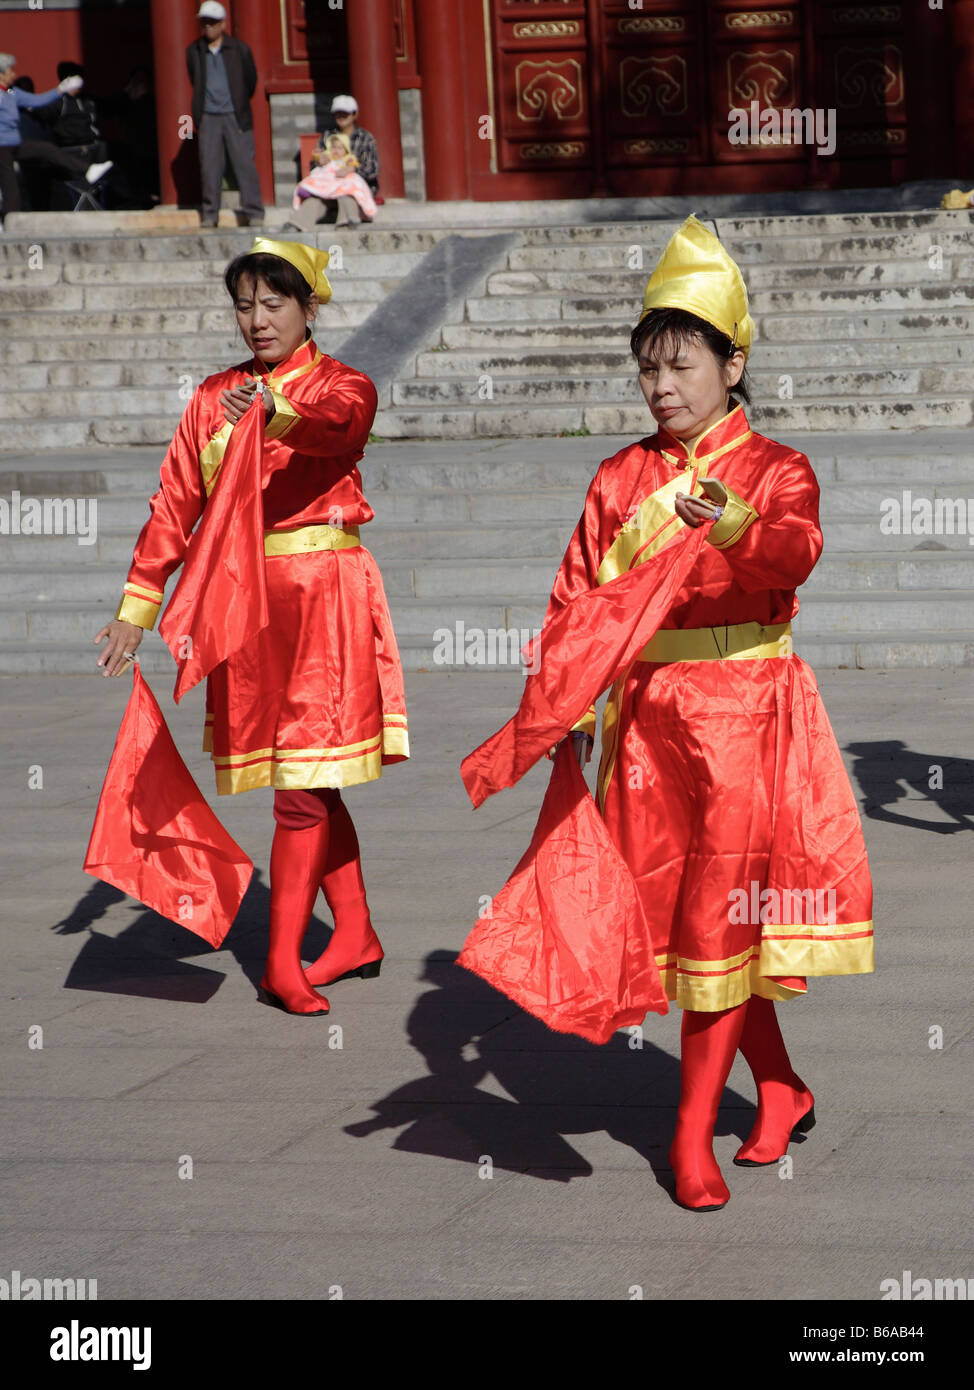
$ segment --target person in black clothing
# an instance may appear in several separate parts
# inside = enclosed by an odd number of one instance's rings
[[[156,112],[151,70],[143,66],[136,66],[130,72],[123,88],[113,95],[99,98],[98,113],[111,123],[108,135],[110,156],[115,162],[113,177],[114,205],[123,208],[149,208],[160,202]]]
[[[92,99],[82,96],[80,91],[72,94],[65,93],[58,100],[39,110],[35,119],[46,128],[47,138],[60,148],[67,150],[90,163],[107,160],[107,147],[98,128],[96,105]],[[61,61],[56,68],[59,82],[72,77],[84,79],[83,69],[75,62]]]
[[[264,212],[256,166],[256,158],[250,100],[256,88],[257,74],[251,50],[244,42],[225,34],[226,10],[214,0],[204,0],[197,15],[203,33],[186,51],[188,72],[193,88],[192,114],[197,133],[202,187],[202,226],[216,226],[219,218],[221,185],[228,154],[240,192],[240,224],[262,223]]]

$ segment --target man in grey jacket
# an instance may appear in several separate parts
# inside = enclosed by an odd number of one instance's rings
[[[192,114],[197,133],[202,187],[202,226],[216,226],[219,216],[223,175],[228,155],[240,192],[240,221],[242,225],[263,223],[264,211],[258,178],[250,101],[256,88],[257,74],[251,50],[245,43],[225,33],[227,14],[222,4],[204,0],[197,14],[202,36],[186,49],[187,65],[193,89]]]

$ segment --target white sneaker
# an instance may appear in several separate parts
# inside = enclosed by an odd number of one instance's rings
[[[90,184],[96,184],[113,166],[113,161],[107,161],[93,164],[86,170],[85,178]]]

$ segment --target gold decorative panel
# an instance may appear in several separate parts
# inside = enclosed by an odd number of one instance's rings
[[[581,34],[581,24],[575,20],[563,21],[530,21],[518,22],[513,25],[513,34],[515,38],[538,38],[575,37]]]
[[[772,10],[768,11],[736,12],[727,14],[725,18],[726,28],[735,31],[755,28],[790,27],[796,22],[796,13],[791,10]]]
[[[580,117],[583,109],[582,76],[581,64],[576,60],[567,58],[562,60],[547,59],[540,61],[524,59],[518,62],[515,71],[516,95],[516,115],[520,121],[535,122],[545,119],[570,120]]]
[[[795,89],[795,55],[789,50],[771,51],[753,50],[745,53],[738,52],[730,54],[727,61],[727,88],[732,104],[739,107],[748,106],[752,99],[767,107],[787,104]]]

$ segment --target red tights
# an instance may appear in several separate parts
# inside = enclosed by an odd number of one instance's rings
[[[751,1134],[734,1159],[743,1166],[776,1162],[785,1152],[794,1126],[810,1128],[807,1117],[812,1113],[813,1097],[791,1068],[772,1001],[755,996],[735,1008],[713,1012],[684,1010],[681,1033],[681,1095],[670,1161],[676,1179],[677,1201],[693,1210],[712,1210],[726,1204],[730,1195],[713,1153],[713,1135],[720,1101],[738,1047],[753,1073],[758,1093],[758,1115]]]
[[[263,984],[292,1013],[315,1013],[327,1010],[327,1003],[311,986],[331,983],[345,973],[382,960],[382,947],[370,923],[354,825],[337,789],[275,791],[274,816],[277,823],[271,854],[270,948]],[[306,971],[301,968],[300,947],[313,911],[318,889],[322,888],[336,924],[327,951]]]

